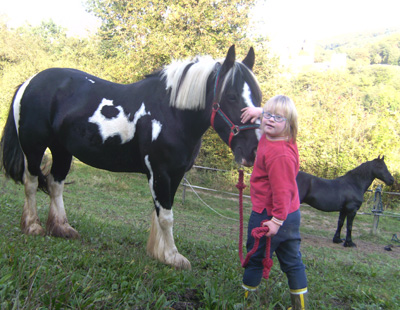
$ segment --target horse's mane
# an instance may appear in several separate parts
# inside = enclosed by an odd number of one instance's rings
[[[373,161],[368,161],[363,163],[357,167],[347,172],[344,176],[349,176],[353,175],[354,176],[367,177],[369,174],[371,170],[369,167],[373,164]]]
[[[203,57],[198,57],[193,60],[177,60],[165,67],[162,73],[166,80],[166,86],[167,90],[170,89],[170,106],[180,109],[192,109],[190,110],[202,109],[205,107],[206,85],[209,76],[215,67],[216,61],[208,56]]]
[[[170,106],[180,109],[199,110],[205,108],[206,98],[206,93],[207,81],[211,73],[215,70],[215,74],[217,74],[217,70],[222,64],[222,60],[215,60],[208,56],[199,56],[192,60],[177,60],[166,66],[162,71],[162,77],[165,78],[166,84],[166,89],[170,91]],[[242,64],[235,62],[235,65],[229,70],[224,78],[219,94],[222,94],[230,81],[233,85],[235,75],[238,70],[244,75],[245,80],[249,80],[251,78],[256,81],[255,77],[251,71]],[[261,97],[261,92],[257,84],[257,88]]]

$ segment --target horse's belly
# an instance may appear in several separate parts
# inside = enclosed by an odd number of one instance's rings
[[[69,150],[73,156],[88,165],[101,169],[117,172],[144,172],[144,168],[142,164],[142,160],[139,151],[135,152],[132,151],[132,146],[128,144],[126,145],[114,145],[86,146],[84,144],[74,147],[70,147]]]
[[[335,192],[327,192],[321,191],[313,194],[308,197],[303,201],[316,209],[327,212],[331,212],[340,211],[342,205],[341,203],[339,194]]]

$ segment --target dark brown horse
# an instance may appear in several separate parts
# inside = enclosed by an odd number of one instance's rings
[[[304,172],[300,171],[297,176],[296,180],[298,185],[300,202],[304,202],[317,209],[326,212],[340,212],[339,216],[337,229],[333,238],[333,243],[340,243],[344,241],[344,247],[354,247],[357,245],[351,241],[352,225],[357,212],[363,201],[364,194],[375,179],[376,178],[384,182],[388,185],[393,185],[394,179],[388,170],[384,160],[384,156],[371,160],[364,163],[340,177],[332,180],[320,178]],[[347,216],[347,232],[345,241],[340,238],[341,230]]]

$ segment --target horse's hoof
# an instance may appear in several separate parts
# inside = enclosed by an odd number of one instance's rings
[[[343,246],[346,247],[356,247],[356,244],[350,241],[351,242],[344,242]]]
[[[25,227],[22,228],[23,233],[27,235],[38,236],[43,236],[45,235],[45,231],[40,224],[36,223],[34,223],[29,226]]]
[[[338,244],[344,242],[344,239],[338,238],[333,238],[333,243],[337,243]]]
[[[63,224],[61,225],[53,225],[50,229],[49,227],[47,228],[48,234],[52,236],[57,237],[68,239],[77,239],[80,237],[78,232],[68,224]]]
[[[189,260],[185,257],[179,253],[176,253],[171,259],[167,260],[167,264],[168,264],[174,267],[179,270],[191,270],[191,264]]]

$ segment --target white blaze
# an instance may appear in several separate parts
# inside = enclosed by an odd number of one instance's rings
[[[242,92],[242,96],[245,102],[248,107],[254,107],[254,105],[251,98],[251,92],[250,88],[247,83],[244,83],[243,91]]]

